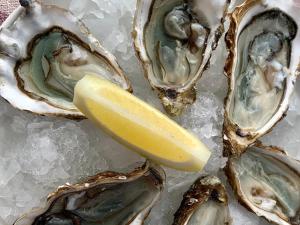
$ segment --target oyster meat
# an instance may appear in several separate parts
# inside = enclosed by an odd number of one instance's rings
[[[227,0],[216,1],[212,0],[138,0],[135,18],[133,35],[136,52],[143,65],[147,78],[152,86],[158,93],[167,112],[172,115],[179,115],[186,105],[194,102],[196,94],[195,87],[195,83],[201,76],[203,72],[208,66],[212,51],[216,48],[218,41],[224,30],[223,24],[229,1]]]
[[[127,174],[114,172],[105,172],[89,178],[87,181],[72,185],[66,185],[61,187],[55,192],[49,195],[46,208],[36,210],[26,214],[15,222],[14,225],[105,225],[114,225],[118,224],[127,225],[142,225],[145,219],[153,206],[158,199],[163,189],[165,177],[164,171],[159,167],[146,162],[146,164]]]
[[[225,169],[230,183],[238,197],[240,202],[259,216],[263,216],[269,221],[279,225],[300,225],[300,162],[286,155],[283,150],[275,147],[267,147],[257,143],[255,146],[251,147],[240,156],[230,156],[226,169]]]
[[[72,103],[75,83],[87,74],[93,74],[105,78],[130,91],[131,87],[123,72],[112,55],[102,48],[98,40],[96,40],[82,22],[80,21],[70,12],[52,5],[46,5],[37,1],[20,1],[23,5],[11,14],[1,27],[0,34],[0,94],[15,107],[24,110],[44,115],[53,114],[73,118],[81,118],[83,116]]]
[[[229,214],[228,199],[226,191],[219,178],[212,176],[207,176],[198,179],[184,195],[183,200],[180,207],[176,212],[174,220],[173,225],[228,225],[232,222]]]
[[[300,23],[299,10],[297,7],[293,7],[290,2],[278,0],[246,0],[243,4],[236,8],[230,17],[231,21],[230,27],[226,37],[227,46],[229,50],[229,55],[225,67],[225,72],[229,79],[229,90],[226,102],[225,110],[224,133],[224,140],[225,146],[230,148],[237,153],[241,153],[248,146],[253,143],[260,137],[266,133],[284,116],[289,104],[289,100],[294,88],[296,77],[300,70],[300,32],[299,27]]]

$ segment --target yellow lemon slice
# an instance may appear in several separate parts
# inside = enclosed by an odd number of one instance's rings
[[[202,169],[210,157],[210,152],[205,145],[183,128],[156,109],[112,83],[99,77],[87,75],[76,84],[73,103],[88,118],[105,130],[120,142],[141,155],[156,162],[175,169],[190,171],[198,171]]]

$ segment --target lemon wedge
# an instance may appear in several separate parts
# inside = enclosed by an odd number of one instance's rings
[[[202,169],[210,157],[210,152],[205,145],[183,128],[162,113],[141,100],[112,83],[108,81],[95,76],[87,75],[76,84],[73,103],[85,116],[105,130],[120,142],[141,155],[160,164],[179,170],[190,171],[198,171]]]

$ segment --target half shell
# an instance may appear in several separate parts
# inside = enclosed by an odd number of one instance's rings
[[[228,199],[226,191],[219,178],[212,176],[207,176],[198,179],[191,187],[190,190],[185,193],[180,207],[175,214],[173,225],[228,225],[232,222],[229,214]]]
[[[225,72],[229,79],[229,92],[226,100],[224,128],[224,140],[225,146],[238,154],[263,135],[271,130],[272,127],[284,116],[288,108],[290,97],[293,92],[296,78],[300,71],[300,22],[299,9],[289,1],[275,0],[246,0],[241,6],[237,7],[230,16],[231,21],[229,30],[226,36],[226,40],[229,53],[225,68]]]
[[[300,162],[286,155],[283,150],[276,147],[267,147],[257,143],[254,147],[251,147],[239,157],[235,156],[230,156],[227,166],[225,170],[230,183],[234,190],[240,202],[259,216],[263,216],[269,221],[279,225],[300,225]]]
[[[172,115],[176,115],[180,114],[187,104],[194,103],[196,96],[195,83],[201,76],[204,70],[209,66],[209,62],[212,52],[217,46],[217,44],[224,30],[223,24],[229,1],[225,0],[218,1],[214,0],[203,0],[199,1],[193,0],[138,0],[135,18],[133,35],[135,48],[138,56],[143,65],[146,76],[152,86],[158,93],[167,112]]]
[[[66,10],[50,5],[46,5],[36,1],[21,1],[24,6],[16,9],[2,25],[0,31],[0,95],[15,107],[24,110],[44,115],[58,115],[73,118],[81,118],[83,116],[72,103],[74,87],[77,81],[87,74],[95,74],[109,80],[130,91],[131,87],[123,72],[112,55],[103,48],[98,41],[92,35],[82,22],[77,19],[73,14]]]
[[[159,167],[151,165],[148,162],[142,166],[127,174],[112,172],[104,172],[91,177],[84,182],[72,185],[67,185],[59,187],[57,191],[49,195],[46,207],[42,209],[35,210],[25,215],[16,221],[13,225],[76,225],[97,224],[114,225],[118,224],[135,225],[141,225],[158,199],[163,189],[165,177],[164,171]]]

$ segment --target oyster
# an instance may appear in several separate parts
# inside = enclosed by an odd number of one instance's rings
[[[229,50],[229,55],[225,67],[225,72],[229,79],[229,89],[225,109],[224,132],[224,142],[226,147],[232,149],[238,154],[264,134],[270,131],[273,126],[284,116],[289,104],[289,100],[294,88],[296,77],[299,73],[300,69],[299,48],[300,50],[300,32],[299,27],[300,23],[299,8],[292,6],[290,2],[278,0],[246,0],[242,5],[236,8],[230,17],[231,21],[230,27],[226,37],[227,46]]]
[[[14,225],[85,225],[89,224],[106,225],[114,225],[118,224],[135,225],[143,224],[143,222],[148,215],[151,209],[159,197],[163,189],[165,177],[164,171],[159,167],[151,165],[148,161],[146,164],[127,174],[112,172],[105,172],[89,178],[86,182],[70,185],[66,185],[61,187],[55,192],[49,195],[46,207],[42,209],[35,210],[28,214],[26,214],[15,222]]]
[[[189,191],[184,194],[183,200],[180,207],[175,214],[173,225],[229,225],[231,222],[228,205],[228,199],[226,191],[219,178],[212,176],[207,176],[198,179],[191,187]]]
[[[227,174],[230,183],[238,197],[240,202],[259,216],[263,216],[269,221],[279,225],[300,225],[300,162],[286,155],[283,150],[275,147],[267,147],[257,143],[255,146],[251,147],[239,157],[235,156],[230,156],[227,166],[225,170]]]
[[[22,5],[14,12],[10,16],[3,24],[0,31],[0,94],[15,107],[24,110],[44,115],[53,114],[73,118],[81,118],[83,116],[72,103],[74,87],[77,81],[87,74],[95,74],[111,81],[128,90],[132,90],[129,83],[113,56],[100,46],[99,41],[95,39],[83,23],[68,11],[51,5],[46,5],[37,1],[26,1],[21,1]]]
[[[217,47],[218,41],[224,30],[223,24],[229,0],[214,1],[210,0],[138,0],[135,18],[133,35],[135,48],[138,56],[143,65],[147,78],[152,86],[158,93],[167,112],[172,115],[179,115],[186,105],[194,102],[196,97],[195,82],[199,79],[203,72],[208,66],[212,51]]]

